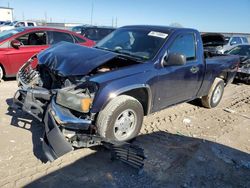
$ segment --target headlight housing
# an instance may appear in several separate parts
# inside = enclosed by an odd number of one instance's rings
[[[58,90],[56,98],[56,103],[60,105],[76,111],[84,113],[88,113],[92,105],[93,100],[95,92],[93,91],[93,87],[90,87],[82,88],[78,86],[73,86],[75,87],[69,86],[71,87],[68,87]]]

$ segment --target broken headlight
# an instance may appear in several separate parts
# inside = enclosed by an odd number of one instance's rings
[[[56,103],[60,105],[76,111],[84,113],[88,113],[91,107],[93,100],[94,96],[94,92],[96,89],[96,87],[94,86],[83,88],[78,87],[80,86],[75,87],[77,86],[71,87],[68,87],[58,90],[56,98]]]

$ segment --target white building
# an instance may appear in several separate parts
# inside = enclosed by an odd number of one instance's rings
[[[13,19],[13,8],[4,7],[0,7],[0,21],[11,21],[12,23]]]

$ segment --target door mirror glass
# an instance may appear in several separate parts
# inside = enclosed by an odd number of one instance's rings
[[[229,44],[232,45],[236,45],[238,43],[235,41],[233,41]]]
[[[163,66],[175,65],[179,66],[177,65],[185,65],[186,63],[186,56],[182,54],[176,53],[169,53],[169,54],[164,56],[163,61]]]
[[[16,40],[12,40],[11,42],[11,46],[16,49],[20,49],[19,48],[21,45],[20,41]]]

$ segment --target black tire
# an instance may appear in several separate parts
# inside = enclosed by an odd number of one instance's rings
[[[4,73],[2,67],[0,65],[0,82],[1,82],[4,75]]]
[[[130,96],[124,95],[120,95],[109,102],[104,109],[100,111],[98,115],[96,124],[98,131],[99,135],[105,138],[116,141],[128,141],[132,139],[138,135],[140,131],[142,124],[144,115],[143,108],[140,102],[136,99]],[[127,129],[131,129],[130,133],[125,135],[125,137],[121,138],[117,138],[115,131],[116,133],[117,124],[115,125],[116,122],[119,121],[120,115],[124,112],[126,112],[130,110],[133,112],[133,116],[135,120],[136,121],[128,126],[131,126]]]
[[[216,78],[214,82],[209,91],[208,95],[202,97],[201,102],[202,100],[202,105],[207,108],[213,108],[217,106],[220,102],[224,92],[224,81],[222,79],[218,78]],[[214,93],[218,91],[219,90],[220,90],[218,95],[218,92],[217,94],[216,99],[215,101],[215,96],[216,94]]]

